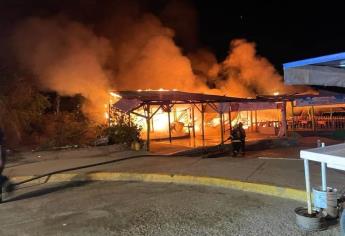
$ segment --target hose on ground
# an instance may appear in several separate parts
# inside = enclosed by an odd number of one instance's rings
[[[6,190],[6,191],[10,191],[9,192],[14,190],[15,186],[21,185],[35,180],[38,179],[56,174],[62,173],[65,172],[77,170],[87,168],[103,165],[119,162],[123,161],[128,160],[145,157],[162,156],[170,157],[175,156],[180,156],[178,155],[171,154],[167,155],[163,155],[147,154],[142,154],[144,155],[139,155],[131,156],[119,159],[106,161],[96,163],[80,166],[75,167],[71,168],[63,169],[47,173],[36,176],[29,179],[14,183],[11,184]]]
[[[150,154],[136,155],[123,158],[114,160],[105,161],[86,165],[74,167],[72,168],[63,169],[47,173],[33,177],[29,179],[14,183],[8,185],[6,189],[7,192],[10,192],[14,190],[16,186],[24,184],[41,178],[50,176],[52,175],[70,171],[93,167],[103,165],[119,162],[128,160],[133,159],[145,157],[162,156],[168,157],[172,157],[185,156],[182,154],[177,154],[160,154],[159,155],[155,154]],[[216,146],[218,148],[224,144],[224,141]]]

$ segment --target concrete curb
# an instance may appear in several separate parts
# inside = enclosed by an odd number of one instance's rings
[[[172,174],[144,173],[116,172],[91,172],[89,173],[79,173],[57,174],[41,178],[28,183],[27,185],[37,184],[52,183],[75,181],[136,181],[147,182],[170,183],[193,185],[197,185],[219,187],[239,190],[267,195],[277,197],[304,202],[306,202],[306,192],[304,191],[291,188],[262,184],[246,182],[221,178],[212,177],[196,176]],[[16,177],[11,177],[12,182],[19,182],[33,177],[35,176],[20,176]]]

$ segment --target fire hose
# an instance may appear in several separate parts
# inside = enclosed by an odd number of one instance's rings
[[[26,180],[14,183],[9,183],[4,190],[7,192],[11,192],[15,190],[17,186],[36,180],[42,178],[61,173],[71,171],[82,169],[99,166],[109,164],[115,163],[128,160],[146,157],[162,156],[165,157],[175,157],[182,156],[186,155],[182,153],[182,154],[176,153],[178,154],[158,154],[160,155],[154,154],[150,154],[136,155],[123,158],[114,160],[104,161],[91,164],[85,165],[69,168],[59,170],[35,176]],[[217,145],[217,149],[223,145],[225,141]]]
[[[139,155],[131,156],[119,159],[106,161],[85,165],[54,171],[36,176],[19,182],[13,183],[6,185],[4,190],[7,192],[11,192],[15,190],[17,186],[36,180],[45,177],[65,172],[76,170],[93,167],[103,165],[119,162],[133,159],[145,157],[162,156],[170,157],[177,156],[181,156],[183,155],[173,154],[164,154],[160,155],[150,154],[146,154],[142,155]]]
[[[6,181],[7,183],[2,185],[2,190],[5,192],[9,193],[14,191],[17,187],[18,186],[41,178],[48,177],[52,175],[59,174],[65,172],[94,167],[103,165],[115,163],[128,160],[146,157],[152,157],[156,156],[171,157],[185,156],[185,154],[181,153],[174,153],[172,154],[150,154],[136,155],[114,160],[104,161],[86,165],[63,169],[39,175],[33,177],[22,181],[13,183],[8,181]],[[217,150],[218,149],[224,145],[224,143],[228,140],[226,140],[215,146]],[[208,151],[212,152],[211,150]]]

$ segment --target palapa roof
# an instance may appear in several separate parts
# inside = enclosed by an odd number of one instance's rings
[[[201,103],[209,103],[230,102],[234,102],[245,101],[248,99],[242,98],[231,97],[225,96],[215,95],[199,93],[194,93],[178,91],[164,90],[144,90],[142,91],[117,91],[116,94],[120,95],[124,99],[135,99],[139,100],[148,104],[156,104],[169,103],[178,104]]]
[[[124,112],[130,112],[144,105],[159,105],[182,104],[189,104],[212,103],[221,103],[238,102],[253,101],[253,99],[249,99],[232,97],[199,93],[194,93],[170,90],[139,90],[137,91],[116,91],[115,93],[120,97],[121,97],[119,101],[114,104],[113,107],[120,110]]]

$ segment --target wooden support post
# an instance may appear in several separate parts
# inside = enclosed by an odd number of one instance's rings
[[[170,106],[168,109],[168,113],[167,111],[168,115],[168,121],[169,135],[169,142],[172,143],[171,127],[170,116]]]
[[[287,136],[287,124],[286,109],[286,101],[284,101],[282,102],[281,117],[281,121],[282,125],[281,130],[282,128],[281,136]]]
[[[294,106],[293,101],[291,101],[291,105],[292,119],[292,131],[296,130],[295,129],[295,125],[294,112]]]
[[[59,115],[60,111],[60,104],[61,100],[60,95],[57,94],[56,101],[56,114]]]
[[[152,130],[152,132],[156,132],[154,130],[154,119],[153,118],[154,114],[153,114],[151,109],[153,108],[150,108],[150,116],[153,116],[151,117],[150,118],[151,123],[150,130]]]
[[[201,104],[201,121],[202,137],[203,145],[205,145],[205,134],[204,119],[205,119],[204,116],[205,108],[204,104]]]
[[[315,131],[316,131],[315,119],[315,115],[314,106],[311,106],[311,110],[312,120],[312,130]]]
[[[150,118],[150,105],[147,105],[146,108],[146,114],[147,130],[147,139],[146,143],[147,143],[146,147],[147,151],[150,151],[150,125],[151,127]]]
[[[249,120],[249,111],[247,109],[246,114],[247,125],[249,122],[248,123]]]
[[[258,132],[258,128],[257,115],[257,110],[255,110],[255,132]]]
[[[250,114],[250,120],[251,128],[251,132],[254,132],[254,128],[253,119],[253,113],[251,109]]]
[[[229,112],[228,110],[229,115],[228,113],[229,119],[229,127],[230,133],[231,135],[232,129],[232,123],[231,108],[231,104],[229,104]]]
[[[193,138],[195,138],[195,118],[194,109],[194,105],[193,103],[191,111],[192,113],[192,126]]]
[[[224,133],[223,118],[223,113],[221,112],[219,113],[220,117],[220,125],[221,139],[221,144],[223,144],[224,140]]]

